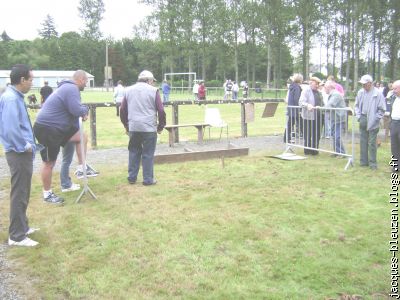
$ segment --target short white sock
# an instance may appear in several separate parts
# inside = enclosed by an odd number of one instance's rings
[[[46,191],[47,190],[43,190],[43,197],[45,198],[49,197],[52,192],[51,188],[50,190]]]
[[[83,172],[83,165],[78,165],[77,168],[77,170]]]

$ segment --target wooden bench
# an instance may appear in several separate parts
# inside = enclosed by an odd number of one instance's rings
[[[172,147],[173,147],[175,140],[175,131],[177,128],[184,127],[195,127],[198,131],[198,143],[201,144],[203,143],[204,128],[211,125],[203,123],[202,123],[200,124],[181,124],[171,125],[167,125],[163,128],[166,129],[169,133],[169,146]]]

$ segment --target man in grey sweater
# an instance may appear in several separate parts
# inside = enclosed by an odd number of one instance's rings
[[[355,103],[355,112],[358,122],[359,120],[360,136],[360,166],[368,166],[373,170],[377,169],[377,144],[376,146],[377,135],[379,131],[379,126],[381,118],[383,117],[386,110],[386,103],[383,94],[378,89],[373,86],[373,80],[371,76],[367,74],[362,76],[359,82],[363,85],[363,88],[358,91]]]
[[[147,186],[156,184],[153,168],[154,164],[154,156],[157,138],[157,133],[161,133],[166,123],[165,113],[158,88],[152,86],[155,79],[151,72],[144,70],[139,74],[137,83],[125,89],[125,96],[122,102],[120,112],[120,118],[130,138],[128,147],[129,153],[128,176],[128,180],[130,184],[136,183],[141,160],[143,169],[143,185]],[[157,122],[157,115],[158,117],[158,125]]]

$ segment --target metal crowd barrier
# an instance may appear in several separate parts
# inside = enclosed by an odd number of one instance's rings
[[[353,166],[354,158],[354,134],[355,118],[351,108],[332,108],[318,107],[310,110],[305,107],[295,106],[287,106],[286,121],[284,140],[286,145],[286,152],[292,151],[296,148],[304,149],[304,155],[316,155],[320,152],[330,153],[332,157],[348,159],[344,170],[347,170],[350,165]],[[351,120],[351,126],[349,127],[349,120]]]

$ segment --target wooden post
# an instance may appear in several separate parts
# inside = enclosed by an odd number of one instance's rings
[[[245,103],[243,102],[241,102],[241,136],[243,137],[247,137],[247,125],[246,120],[245,107]]]
[[[91,141],[91,145],[92,149],[97,149],[97,142],[96,123],[96,106],[90,106],[89,113],[90,111],[90,123]]]
[[[173,103],[172,106],[172,121],[173,125],[178,125],[179,123],[179,105],[177,103]],[[174,143],[179,143],[179,132],[178,128],[175,128],[175,135],[174,133],[175,139]]]

